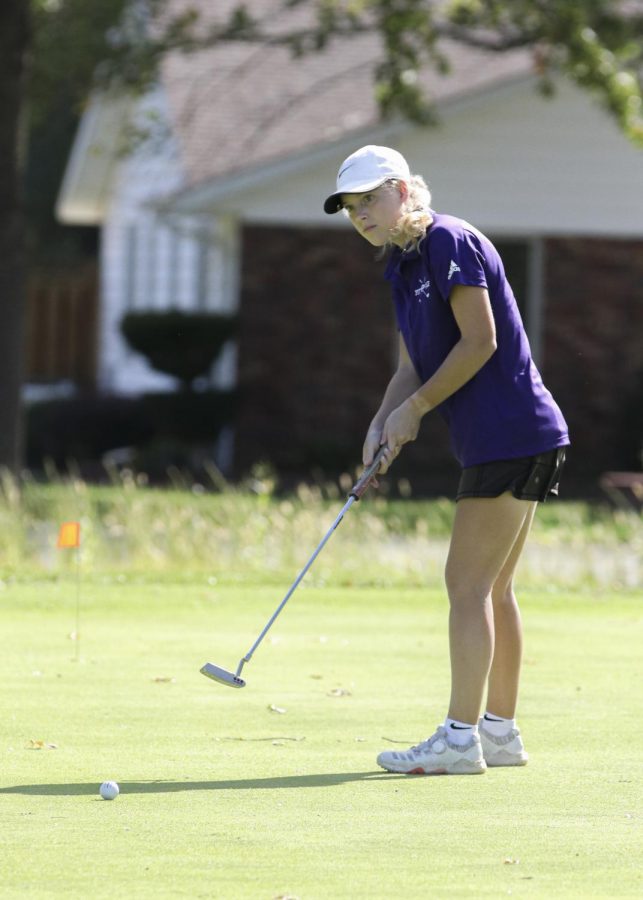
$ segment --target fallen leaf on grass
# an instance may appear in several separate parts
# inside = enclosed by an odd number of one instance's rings
[[[327,693],[327,696],[339,697],[346,696],[352,696],[351,691],[341,688],[336,688]]]
[[[504,860],[504,864],[507,865],[515,865],[519,864],[520,860],[516,858],[508,857],[507,856]]]
[[[285,708],[277,706],[273,704],[272,704],[268,706],[268,710],[275,713],[280,714],[286,714],[287,710]]]
[[[156,683],[176,683],[176,678],[167,676],[157,676],[152,680]]]
[[[36,750],[47,749],[57,749],[58,745],[54,743],[31,739],[27,744],[27,748]]]

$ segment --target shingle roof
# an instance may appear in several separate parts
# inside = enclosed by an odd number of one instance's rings
[[[225,43],[191,54],[172,53],[164,62],[162,76],[189,186],[232,174],[327,143],[379,124],[380,116],[373,94],[373,69],[381,55],[381,42],[377,34],[366,33],[333,41],[324,51],[296,59],[284,45],[263,46],[239,41]],[[529,51],[521,50],[497,54],[444,41],[442,48],[451,61],[451,73],[445,77],[433,71],[422,73],[422,85],[437,104],[490,88],[497,83],[529,74],[533,64]],[[281,0],[245,0],[248,10],[266,21],[274,33],[306,22],[307,8],[283,13]],[[213,4],[207,0],[174,0],[175,7],[187,4],[201,9],[205,16],[211,17]],[[237,0],[218,0],[215,19],[221,20]]]

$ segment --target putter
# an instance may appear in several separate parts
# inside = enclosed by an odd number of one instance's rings
[[[236,688],[245,687],[246,683],[241,675],[244,665],[248,663],[286,604],[341,521],[354,502],[358,501],[368,488],[371,481],[378,469],[387,447],[380,448],[372,463],[363,473],[350,492],[346,503],[326,534],[294,582],[257,639],[245,656],[241,659],[235,673],[226,670],[211,663],[204,664],[200,671],[205,676],[221,684]]]

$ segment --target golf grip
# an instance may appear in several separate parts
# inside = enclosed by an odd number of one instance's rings
[[[372,463],[363,473],[350,492],[348,497],[353,497],[358,501],[367,490],[371,480],[377,471],[387,448],[386,446],[382,446],[376,455]]]

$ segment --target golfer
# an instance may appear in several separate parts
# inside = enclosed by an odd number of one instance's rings
[[[515,571],[539,502],[556,493],[569,439],[566,423],[533,362],[518,308],[497,250],[485,236],[464,220],[432,211],[429,188],[420,176],[412,175],[403,156],[388,147],[365,146],[348,157],[340,166],[335,192],[326,199],[323,209],[330,214],[343,210],[359,234],[375,247],[391,249],[385,276],[391,285],[399,333],[399,361],[365,437],[362,462],[368,466],[381,446],[387,447],[379,472],[386,472],[405,444],[416,439],[422,418],[435,409],[447,422],[454,454],[462,468],[445,575],[450,606],[449,627],[451,670],[451,696],[446,720],[431,737],[406,751],[384,751],[377,758],[378,765],[391,772],[413,774],[477,774],[492,766],[522,766],[529,760],[515,719],[522,651],[522,625],[513,585]]]

